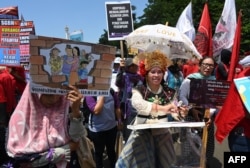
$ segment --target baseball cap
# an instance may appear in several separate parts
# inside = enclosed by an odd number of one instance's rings
[[[114,63],[120,63],[121,59],[121,57],[117,57],[114,59]]]

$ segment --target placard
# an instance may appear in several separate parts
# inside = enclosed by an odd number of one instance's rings
[[[4,20],[0,20],[0,61],[0,65],[13,66],[20,66],[20,47],[19,49],[20,41],[19,33],[20,31],[20,20],[12,20],[2,19]]]
[[[190,87],[189,104],[190,104],[197,107],[212,108],[216,106],[222,106],[224,102],[228,92],[230,84],[229,82],[220,80],[213,80],[195,79],[190,79]]]
[[[68,85],[73,85],[80,89],[81,93],[87,96],[96,96],[101,95],[105,96],[109,95],[109,91],[111,82],[113,63],[116,51],[115,47],[97,44],[93,44],[84,42],[80,42],[69,40],[50,37],[34,36],[30,36],[30,84],[32,93],[55,94],[68,94]]]
[[[234,79],[234,83],[235,83],[237,89],[242,101],[244,104],[248,112],[250,113],[250,77],[242,77],[244,78],[240,78]]]
[[[123,37],[126,36],[133,31],[133,27],[132,14],[131,8],[130,1],[124,1],[120,2],[105,2],[106,11],[106,15],[108,28],[108,40],[112,41],[113,40],[123,40]]]

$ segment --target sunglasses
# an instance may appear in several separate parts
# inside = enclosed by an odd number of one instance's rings
[[[201,65],[206,68],[214,68],[214,64],[212,64],[202,63]]]

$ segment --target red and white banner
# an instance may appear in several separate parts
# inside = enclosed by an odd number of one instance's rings
[[[226,0],[224,6],[221,16],[218,23],[217,24],[213,38],[213,56],[217,56],[220,55],[221,50],[224,49],[229,49],[231,48],[233,44],[236,27],[236,15],[235,0]]]

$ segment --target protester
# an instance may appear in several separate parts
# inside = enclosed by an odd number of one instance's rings
[[[228,74],[228,72],[230,68],[231,53],[232,52],[226,49],[223,49],[221,52],[220,56],[220,60],[222,60],[218,64],[215,71],[216,79],[219,80],[227,80]]]
[[[230,67],[231,55],[232,54],[230,50],[226,49],[222,49],[220,56],[221,61],[220,61],[216,67],[215,71],[216,79],[219,80],[227,80],[229,72]],[[244,69],[243,68],[241,65],[237,64],[237,66],[235,70],[236,75],[237,74]]]
[[[204,57],[200,60],[199,64],[199,68],[200,66],[199,72],[190,74],[185,78],[180,87],[179,94],[179,98],[183,103],[185,105],[189,105],[190,85],[191,80],[192,78],[197,79],[211,80],[215,80],[215,76],[213,76],[213,73],[215,65],[215,60],[211,57]],[[207,164],[213,156],[214,150],[214,127],[213,123],[210,119],[206,124],[210,123],[208,130],[207,151],[206,150]],[[199,122],[204,120],[205,107],[194,107],[190,109],[189,113],[186,117],[185,119],[186,121]],[[187,143],[183,144],[183,148],[184,146],[183,153],[186,161],[188,162],[189,158],[191,163],[196,158],[190,153],[191,149],[191,148],[190,144]]]
[[[122,111],[123,116],[124,130],[123,129],[124,141],[126,142],[128,138],[131,131],[127,129],[127,125],[131,124],[132,120],[133,121],[136,114],[135,110],[132,108],[130,100],[132,93],[132,88],[142,83],[143,78],[138,73],[138,66],[136,61],[132,58],[127,58],[126,60],[122,59],[121,59],[120,63],[120,67],[116,77],[116,81],[115,83],[119,90],[118,95],[118,96],[120,103],[120,107]]]
[[[9,119],[16,105],[15,90],[16,87],[14,78],[10,74],[7,67],[5,66],[0,66],[0,157],[0,165],[1,165],[9,160],[9,158],[6,152],[5,146],[6,140],[6,130],[8,125]]]
[[[9,67],[10,71],[10,73],[14,78],[16,85],[16,99],[17,103],[19,101],[26,86],[26,82],[25,71],[24,67],[20,66],[16,66],[18,67]]]
[[[116,83],[116,78],[118,71],[120,67],[120,65],[121,57],[116,57],[114,60],[113,68],[111,82],[111,89],[112,87],[117,94],[119,90],[120,89],[116,86],[115,81]]]
[[[184,79],[183,76],[182,70],[184,62],[184,60],[182,59],[177,58],[177,59],[172,60],[173,64],[168,67],[167,76],[166,81],[169,87],[175,89],[177,91],[178,91],[181,84]]]
[[[198,66],[199,60],[197,59],[193,59],[195,60],[189,60],[184,64],[182,69],[183,73],[183,77],[185,78],[190,74],[195,73],[199,71],[199,64]]]
[[[106,148],[107,154],[109,160],[110,166],[110,168],[114,168],[117,159],[115,149],[117,130],[121,130],[122,128],[121,115],[121,111],[120,111],[118,99],[116,95],[112,89],[111,90],[109,96],[98,96],[97,98],[89,96],[85,97],[87,106],[91,111],[92,112],[89,116],[88,124],[89,132],[89,137],[92,142],[93,142],[95,151],[94,152],[94,156],[96,164],[96,168],[103,168],[103,156],[105,148]]]
[[[47,166],[54,167],[55,165],[60,168],[65,168],[70,160],[71,151],[75,151],[78,147],[78,143],[81,137],[85,135],[85,131],[82,123],[83,117],[79,109],[82,96],[76,88],[70,85],[67,95],[36,94],[30,92],[30,86],[28,83],[19,102],[9,121],[9,127],[7,143],[7,151],[9,156],[13,158],[13,163],[14,167],[42,167]],[[69,108],[72,111],[69,113]]]
[[[175,90],[168,87],[165,83],[163,78],[166,71],[167,65],[167,59],[165,55],[158,51],[156,51],[147,53],[145,52],[139,54],[145,57],[144,64],[141,60],[140,73],[144,77],[144,81],[142,85],[139,85],[132,90],[132,95],[131,99],[132,105],[136,110],[137,114],[134,125],[140,124],[144,124],[162,122],[167,122],[167,114],[181,112],[182,117],[187,113],[187,109],[183,107],[178,108],[173,102],[175,102]],[[175,160],[175,152],[172,137],[170,132],[168,128],[157,128],[153,129],[148,129],[136,130],[132,131],[127,142],[124,147],[116,164],[116,167],[122,168],[127,167],[146,167],[165,168],[170,166]]]
[[[246,109],[238,91],[237,92],[236,86],[234,82],[232,82],[229,89],[228,95],[222,107],[217,116],[216,115],[215,123],[217,127],[216,132],[216,138],[219,143],[221,143],[228,135],[228,140],[229,148],[231,152],[250,152],[250,112]],[[250,76],[250,67],[248,67],[239,74],[237,78],[248,77]],[[250,100],[245,100],[248,101]]]

